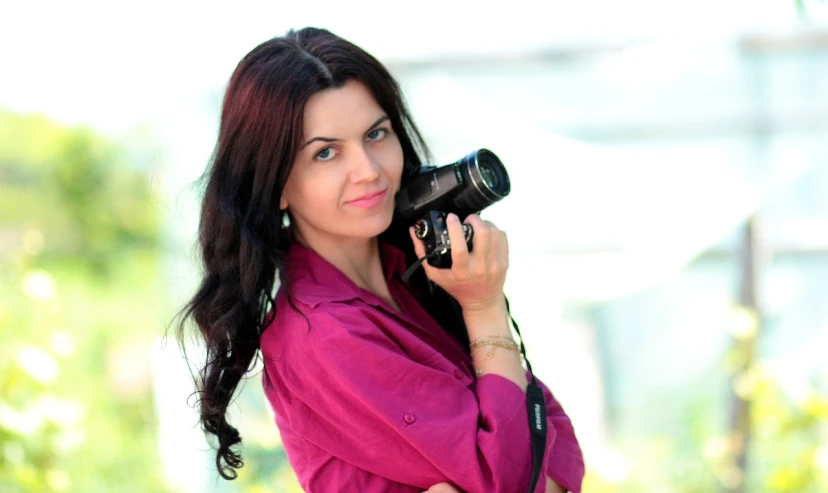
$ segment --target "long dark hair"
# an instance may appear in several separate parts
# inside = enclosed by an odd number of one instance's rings
[[[180,312],[179,341],[183,348],[189,319],[196,321],[198,337],[206,345],[206,359],[196,378],[200,421],[204,431],[217,437],[216,466],[221,477],[234,479],[243,463],[240,452],[230,449],[242,441],[237,429],[228,423],[226,413],[239,382],[252,367],[259,353],[260,337],[272,315],[276,274],[282,289],[290,290],[285,267],[286,252],[292,241],[288,230],[281,228],[280,197],[301,143],[304,105],[313,94],[330,88],[341,88],[350,79],[364,83],[388,116],[402,147],[404,158],[403,185],[420,167],[422,158],[430,158],[429,152],[406,107],[398,83],[376,59],[357,46],[323,29],[304,28],[262,43],[244,57],[233,72],[224,96],[218,139],[211,162],[202,178],[206,183],[201,210],[198,241],[203,264],[203,278],[195,294]],[[420,274],[411,281],[423,294],[423,304],[452,335],[462,342],[469,341],[454,302]],[[415,259],[405,221],[396,216],[381,237],[404,251],[409,261]]]

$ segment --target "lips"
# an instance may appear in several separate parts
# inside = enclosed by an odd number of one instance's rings
[[[381,203],[387,193],[388,189],[385,189],[380,191],[367,194],[360,197],[356,199],[346,202],[349,206],[350,205],[361,208],[368,208],[373,207]]]

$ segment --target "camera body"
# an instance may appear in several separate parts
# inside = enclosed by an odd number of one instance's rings
[[[445,219],[450,212],[456,214],[462,221],[470,214],[479,212],[508,195],[510,191],[510,181],[504,166],[497,156],[487,149],[480,149],[469,154],[457,162],[441,166],[421,166],[418,175],[412,178],[395,196],[397,212],[414,223],[416,236],[424,241],[427,255],[432,254],[428,259],[430,265],[440,268],[451,268],[450,243]],[[470,251],[472,247],[473,229],[464,223],[463,227],[466,241]]]
[[[446,223],[447,213],[434,210],[429,210],[424,217],[420,219],[414,224],[416,237],[424,241],[426,252],[439,251],[434,257],[429,258],[429,264],[439,268],[450,268],[452,264],[450,253],[451,244]],[[467,224],[462,224],[466,243],[469,251],[472,251],[473,228]]]

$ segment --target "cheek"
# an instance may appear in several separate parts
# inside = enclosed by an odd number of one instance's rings
[[[401,183],[401,179],[404,166],[401,158],[398,165],[395,168],[392,175],[393,181],[397,190],[399,190]]]
[[[296,213],[305,208],[307,189],[305,185],[306,181],[303,174],[294,170],[289,176],[282,193],[282,198],[280,202],[280,206],[286,205]]]
[[[308,173],[302,175],[301,179],[297,180],[293,192],[297,205],[306,211],[321,208],[326,208],[335,207],[340,194],[341,178],[327,169],[326,172]]]
[[[387,163],[386,170],[397,186],[399,185],[403,169],[404,158],[402,149],[398,142],[395,142],[395,145],[391,146],[387,154],[385,161]]]

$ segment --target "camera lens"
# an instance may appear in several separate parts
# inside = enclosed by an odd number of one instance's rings
[[[480,170],[482,178],[484,182],[489,188],[494,189],[498,189],[499,182],[496,173],[485,163],[480,163]]]
[[[485,149],[480,149],[465,156],[457,162],[442,166],[421,166],[419,174],[412,176],[395,196],[396,210],[404,218],[414,220],[430,210],[453,212],[463,218],[469,214],[481,211],[510,193],[510,180],[504,165],[496,155]],[[433,230],[442,231],[443,226],[435,224],[416,224],[416,235],[420,238],[436,234]]]
[[[468,155],[455,164],[462,174],[464,186],[457,194],[452,202],[450,210],[465,215],[482,210],[508,195],[510,191],[510,180],[505,168],[499,158],[490,151],[483,148]]]

